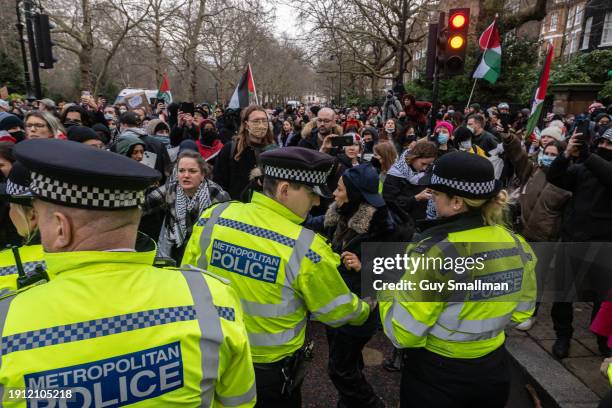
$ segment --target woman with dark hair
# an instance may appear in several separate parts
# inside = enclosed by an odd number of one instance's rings
[[[249,176],[252,170],[257,164],[257,159],[260,153],[275,147],[273,134],[267,113],[263,107],[256,105],[250,105],[241,114],[241,124],[237,136],[223,147],[220,152],[213,171],[213,180],[229,193],[232,199],[240,199],[241,194],[249,182]]]
[[[370,242],[404,242],[410,240],[413,231],[405,227],[400,227],[378,192],[378,175],[374,168],[367,164],[361,164],[344,172],[333,195],[334,201],[323,216],[309,218],[305,225],[310,228],[325,235],[330,240],[332,248],[341,258],[341,263],[337,270],[353,293],[362,296],[362,274],[369,269],[361,266],[364,261],[362,256],[363,244]],[[329,347],[328,373],[339,393],[338,407],[353,407],[376,408],[385,407],[384,403],[375,392],[362,371],[364,366],[362,350],[378,329],[378,310],[374,309],[365,323],[361,326],[346,325],[339,328],[326,328]]]
[[[219,185],[208,179],[210,168],[199,153],[191,150],[185,150],[179,154],[172,176],[168,180],[166,184],[148,193],[143,208],[143,215],[148,215],[162,209],[165,213],[163,224],[158,243],[158,256],[174,259],[178,264],[181,260],[189,237],[193,227],[202,212],[213,204],[230,200],[229,194],[224,191]]]
[[[61,115],[60,120],[66,130],[67,130],[72,126],[83,126],[90,127],[91,123],[89,112],[79,105],[71,105],[63,111]]]
[[[403,212],[402,216],[410,216],[414,225],[419,220],[426,219],[426,213],[428,202],[431,198],[429,191],[419,184],[419,180],[424,176],[426,171],[433,161],[437,158],[438,148],[434,143],[427,141],[418,141],[412,149],[404,152],[388,172],[383,187],[383,197],[387,203],[392,202]]]
[[[296,146],[300,139],[299,134],[296,134],[294,127],[293,121],[291,119],[287,119],[282,122],[282,127],[280,132],[277,137],[277,143],[279,147]]]
[[[427,114],[433,105],[429,102],[416,101],[413,95],[408,94],[403,97],[402,102],[405,114],[400,115],[399,124],[403,127],[410,123],[414,125],[419,135],[423,135],[427,120]]]

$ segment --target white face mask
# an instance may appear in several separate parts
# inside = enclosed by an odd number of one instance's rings
[[[475,134],[475,130],[474,128],[470,126],[465,126],[474,134]]]

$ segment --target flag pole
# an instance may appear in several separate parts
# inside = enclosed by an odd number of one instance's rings
[[[474,78],[474,82],[472,88],[466,107],[469,108],[473,95],[477,81],[480,78]],[[486,41],[487,47],[485,48],[489,48],[489,47],[493,33],[493,31],[491,31],[488,38],[487,39],[487,43]],[[493,26],[495,29],[495,25],[498,18],[498,13],[496,13],[494,19]],[[483,60],[484,59],[484,55],[482,55]]]
[[[469,108],[471,100],[472,100],[472,96],[473,96],[477,80],[479,79],[477,78],[475,78],[474,81],[469,98],[467,103],[466,108]]]
[[[249,62],[248,64],[248,69],[250,73],[252,79],[254,92],[255,96],[255,101],[256,105],[259,105],[258,95],[256,89],[254,78],[252,74],[252,70]]]

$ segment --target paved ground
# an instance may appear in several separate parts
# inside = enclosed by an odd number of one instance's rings
[[[539,395],[545,401],[550,399],[553,406],[576,407],[596,407],[599,399],[610,389],[610,384],[599,374],[599,368],[603,358],[599,353],[595,336],[588,330],[592,309],[590,304],[577,302],[574,306],[574,334],[569,357],[560,361],[555,360],[550,352],[555,339],[555,335],[550,314],[551,304],[542,303],[538,313],[538,319],[536,325],[527,333],[514,330],[510,332],[507,346],[524,370],[540,384]]]
[[[303,407],[308,408],[332,408],[336,406],[337,396],[335,389],[328,376],[326,367],[328,351],[324,327],[320,324],[311,322],[308,329],[308,337],[315,340],[315,356],[308,368],[308,373],[303,388]],[[379,396],[383,397],[388,407],[398,407],[399,401],[399,390],[400,374],[387,372],[381,367],[382,361],[392,353],[392,345],[380,331],[368,344],[364,352],[364,359],[366,364],[365,373]],[[525,386],[529,382],[520,366],[513,364],[512,369],[512,387],[507,408],[529,408],[534,407],[533,401]]]

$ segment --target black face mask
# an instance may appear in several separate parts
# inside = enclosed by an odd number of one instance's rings
[[[365,142],[365,150],[369,152],[373,152],[372,151],[374,145],[374,141],[373,140],[371,141]]]
[[[17,131],[9,132],[12,137],[18,142],[23,141],[25,138],[25,132],[22,130]]]
[[[612,161],[612,150],[607,149],[602,147],[598,147],[596,151],[596,154],[603,158],[604,160],[608,161]]]
[[[76,122],[72,121],[67,121],[63,123],[65,129],[68,130],[70,127],[75,126],[81,126],[81,123]]]
[[[380,161],[377,157],[372,157],[370,161],[370,164],[379,172],[380,172],[382,167],[382,163]]]
[[[201,139],[201,143],[208,146],[212,145],[212,144],[217,137],[217,132],[213,129],[206,129],[202,131]]]

